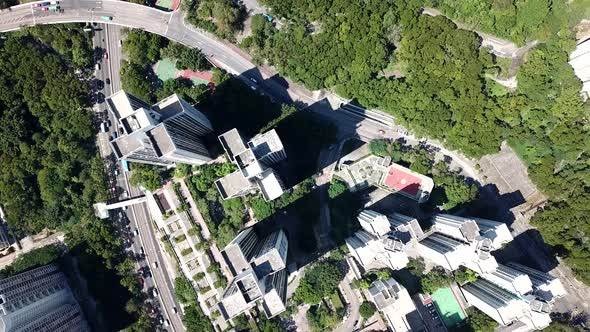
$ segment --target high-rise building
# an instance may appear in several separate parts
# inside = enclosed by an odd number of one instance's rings
[[[25,332],[48,331],[69,331],[73,332],[90,331],[89,327],[68,285],[65,275],[59,271],[56,265],[47,265],[0,280],[0,330],[8,332],[14,331]]]
[[[408,244],[412,239],[420,239],[425,235],[417,219],[412,217],[406,216],[398,213],[394,213],[387,216],[391,226],[394,230],[395,237],[401,240],[404,244]]]
[[[370,210],[365,209],[361,211],[358,216],[358,220],[362,228],[378,237],[382,236],[388,233],[392,230],[390,222],[386,216],[377,212]]]
[[[395,217],[401,222],[396,226],[386,216],[371,210],[364,210],[359,213],[358,218],[362,228],[350,237],[346,239],[346,243],[352,255],[361,266],[366,270],[373,268],[386,267],[397,270],[405,267],[409,261],[407,254],[405,252],[406,247],[410,244],[412,237],[409,233],[401,231],[409,227],[408,220],[411,221],[413,218],[403,216]],[[420,227],[417,223],[414,226]]]
[[[480,279],[476,281],[462,286],[462,290],[465,297],[468,302],[489,316],[502,325],[508,325],[520,317],[524,316],[526,307],[523,301],[516,295],[486,280]]]
[[[493,272],[482,274],[483,278],[515,294],[521,295],[522,296],[532,291],[532,282],[528,275],[520,271],[505,265],[499,264]]]
[[[123,134],[119,137],[110,142],[112,148],[117,158],[135,162],[166,166],[176,163],[182,163],[198,165],[208,162],[211,158],[202,136],[212,133],[212,126],[206,116],[175,94],[150,107],[121,90],[107,99],[107,104],[113,113],[117,115]]]
[[[250,141],[245,144],[243,139],[238,130],[234,128],[218,137],[230,161],[237,165],[239,170],[217,180],[215,184],[223,199],[235,198],[246,195],[254,189],[258,188],[266,201],[271,201],[281,196],[285,190],[283,182],[270,166],[286,158],[282,143],[274,129],[265,133],[257,135]]]
[[[278,135],[274,129],[258,135],[257,135],[248,142],[248,147],[254,154],[257,160],[267,165],[271,165],[279,162],[287,158],[286,154],[281,141]]]
[[[267,318],[271,318],[286,310],[286,298],[287,276],[286,263],[288,247],[288,240],[283,230],[275,231],[259,241],[251,227],[239,234],[224,250],[229,264],[234,271],[234,277],[224,292],[219,305],[220,311],[225,319],[230,319],[259,304],[265,312]]]
[[[468,244],[446,235],[439,233],[434,233],[418,242],[418,250],[421,256],[442,267],[450,271],[457,269],[467,261],[471,261],[475,259],[476,254]]]
[[[503,244],[513,241],[513,237],[508,228],[506,224],[501,222],[478,218],[470,218],[475,221],[479,228],[481,236],[491,240],[492,244],[494,250],[500,249]]]
[[[477,224],[474,220],[457,216],[446,214],[435,214],[432,219],[433,224],[437,231],[457,239],[468,242],[474,242],[480,234],[479,233],[479,228]]]
[[[518,263],[511,262],[506,265],[511,268],[519,271],[528,275],[532,284],[535,295],[549,302],[553,302],[555,299],[566,295],[565,289],[559,278],[553,276],[549,274]]]
[[[221,301],[219,305],[220,311],[225,319],[232,319],[246,310],[255,306],[257,300],[263,296],[264,286],[262,280],[258,278],[253,269],[247,269],[234,277],[222,295]]]
[[[224,252],[227,258],[228,262],[233,274],[236,275],[247,269],[251,268],[250,264],[250,260],[254,257],[259,241],[258,237],[253,228],[247,228],[242,231],[224,248]]]
[[[423,330],[424,324],[407,290],[393,278],[386,280],[376,280],[368,290],[369,296],[369,300],[374,303],[378,310],[382,312],[386,322],[391,329],[396,332],[419,331]]]
[[[257,274],[264,275],[286,268],[286,264],[288,247],[288,240],[283,230],[279,230],[272,233],[260,241],[256,249],[256,253],[251,262],[255,267]]]
[[[268,319],[277,315],[286,310],[287,273],[287,269],[282,269],[265,276],[263,280],[264,284],[264,292],[262,306]]]

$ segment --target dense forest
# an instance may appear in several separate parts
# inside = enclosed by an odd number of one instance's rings
[[[465,2],[408,0],[404,1],[384,1],[372,0],[361,2],[336,0],[308,1],[262,0],[284,24],[279,30],[258,15],[252,20],[252,34],[241,44],[253,54],[256,61],[272,63],[283,74],[313,89],[328,88],[343,96],[353,98],[366,107],[383,109],[419,135],[443,140],[448,147],[460,150],[473,158],[497,151],[502,140],[507,140],[528,166],[531,178],[550,199],[544,210],[532,220],[546,239],[586,283],[590,282],[590,244],[584,237],[590,230],[590,222],[586,217],[590,211],[590,177],[588,127],[588,104],[584,104],[579,95],[581,84],[567,63],[568,55],[575,47],[573,28],[586,1],[571,2],[538,0],[522,1],[470,1],[461,6]],[[501,61],[480,47],[480,37],[474,32],[458,29],[453,22],[442,16],[433,17],[420,14],[424,5],[437,5],[457,19],[470,15],[468,4],[476,4],[478,8],[515,9],[510,15],[500,15],[498,11],[475,10],[494,25],[490,25],[482,18],[469,23],[521,43],[537,38],[542,41],[529,55],[518,73],[518,88],[514,92],[498,94],[488,87],[485,74],[499,70]]]
[[[109,294],[96,292],[96,300],[113,309],[112,294],[117,294],[117,302],[123,300],[122,307],[118,307],[123,318],[111,326],[116,330],[126,327],[114,325],[136,322],[128,327],[132,331],[150,329],[151,323],[140,305],[142,301],[133,262],[125,256],[119,233],[112,224],[95,218],[92,203],[106,200],[104,164],[97,154],[95,142],[96,127],[91,111],[88,67],[92,65],[90,37],[84,34],[80,25],[66,25],[30,29],[2,35],[0,42],[0,156],[0,197],[10,228],[18,234],[34,234],[45,228],[65,231],[67,245],[81,261],[81,268],[89,267],[93,272],[88,275],[96,277],[88,281],[91,289],[100,290],[107,279],[119,283],[122,287],[118,292]]]

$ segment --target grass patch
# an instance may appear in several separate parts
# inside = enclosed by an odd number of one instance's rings
[[[335,309],[336,310],[338,310],[345,307],[342,301],[338,290],[330,295],[330,300]]]

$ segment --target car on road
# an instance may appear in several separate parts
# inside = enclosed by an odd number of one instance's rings
[[[152,293],[153,291],[153,295],[154,297],[158,296],[158,292],[157,288],[154,287]]]
[[[158,268],[158,262],[156,261],[154,261],[154,267],[157,268]]]
[[[379,134],[384,135],[385,133],[385,131],[381,129],[381,130],[378,131]]]
[[[113,141],[114,140],[118,137],[118,134],[115,130],[114,132],[112,132],[111,136]]]
[[[164,323],[165,328],[166,327],[170,325],[170,323],[168,319],[166,319]]]
[[[101,68],[100,64],[98,62],[95,66],[96,71],[99,71]]]
[[[109,78],[106,78],[105,80],[106,84],[109,84],[109,86],[111,82]]]
[[[176,315],[178,312],[178,311],[177,307],[173,307],[173,310]]]
[[[104,59],[108,59],[108,54],[106,51],[103,56]]]
[[[134,231],[134,235],[137,236],[139,235],[139,232],[137,228],[135,228]],[[143,247],[141,249],[142,253],[144,252]]]

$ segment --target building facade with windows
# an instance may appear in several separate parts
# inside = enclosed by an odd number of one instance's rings
[[[74,331],[78,332],[91,331],[78,304],[75,299],[68,285],[66,277],[63,273],[59,271],[56,265],[51,264],[37,268],[0,280],[0,330],[8,332],[15,331],[23,332],[50,331]]]
[[[120,125],[121,135],[109,143],[117,158],[129,161],[163,166],[167,166],[179,163],[198,165],[208,162],[211,158],[203,137],[212,132],[212,125],[205,115],[175,94],[166,98],[155,105],[149,106],[123,91],[119,91],[107,99],[107,105],[116,116]]]

